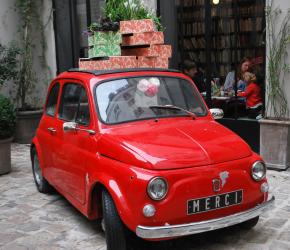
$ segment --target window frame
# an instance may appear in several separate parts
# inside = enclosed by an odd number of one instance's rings
[[[58,113],[59,100],[62,92],[62,88],[60,82],[56,81],[58,82],[54,82],[51,86],[49,90],[49,93],[48,93],[45,105],[44,114],[50,117],[55,117]],[[58,93],[56,103],[56,107],[53,115],[47,113],[48,104],[50,95],[51,95],[52,91],[57,85],[59,89],[58,88]]]
[[[57,113],[57,119],[62,121],[65,122],[74,122],[80,126],[85,127],[90,127],[90,126],[92,122],[92,114],[90,106],[90,102],[88,92],[85,86],[81,82],[70,80],[64,80],[64,82],[61,87],[61,94],[59,97],[59,103]],[[63,95],[65,93],[64,91],[65,86],[69,84],[78,85],[81,89],[81,91],[84,90],[87,97],[88,103],[89,115],[90,117],[89,122],[88,124],[84,124],[77,122],[77,117],[79,113],[80,101],[80,96],[82,95],[79,95],[77,104],[76,115],[74,120],[67,120],[61,117],[60,116],[60,111]]]

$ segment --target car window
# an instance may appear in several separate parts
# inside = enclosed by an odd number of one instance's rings
[[[200,97],[191,83],[186,80],[174,77],[151,77],[140,77],[114,80],[102,83],[96,87],[96,91],[97,107],[101,118],[103,122],[110,124],[118,123],[142,119],[146,119],[164,117],[183,116],[188,114],[181,110],[153,108],[157,106],[174,105],[194,113],[198,116],[205,116],[207,112],[206,108]]]
[[[57,101],[58,101],[59,89],[60,86],[59,83],[57,83],[52,87],[47,100],[46,110],[46,114],[50,116],[54,116],[56,111]]]
[[[66,83],[63,88],[61,100],[59,110],[59,118],[64,120],[67,121],[74,121],[80,124],[84,125],[88,125],[90,121],[90,115],[88,102],[88,98],[85,90],[81,85],[74,83]]]
[[[84,88],[82,88],[80,96],[79,106],[77,115],[76,120],[76,122],[82,125],[89,125],[90,121],[90,114],[89,109],[88,98],[86,92]]]

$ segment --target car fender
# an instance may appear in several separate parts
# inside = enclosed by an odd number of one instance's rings
[[[44,164],[43,155],[41,149],[41,148],[38,141],[36,137],[34,137],[31,144],[30,150],[31,162],[32,160],[32,151],[33,147],[34,147],[38,156],[39,161],[41,169],[42,169],[42,173],[44,170],[44,166],[45,168]]]
[[[135,231],[134,224],[134,212],[130,206],[126,196],[123,191],[120,185],[120,181],[117,181],[114,176],[110,175],[107,173],[102,173],[101,175],[90,177],[91,181],[89,189],[89,192],[87,192],[87,198],[88,204],[87,208],[88,208],[87,213],[89,218],[97,218],[102,217],[101,206],[102,199],[101,192],[98,192],[98,198],[94,197],[94,189],[97,185],[101,186],[107,190],[110,194],[113,200],[118,212],[121,219],[131,230]],[[99,204],[94,204],[94,202],[97,203]],[[97,191],[101,191],[100,189]]]

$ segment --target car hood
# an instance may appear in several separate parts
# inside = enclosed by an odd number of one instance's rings
[[[248,157],[252,154],[250,147],[238,136],[226,128],[214,121],[198,120],[185,119],[187,120],[172,123],[163,121],[155,122],[145,122],[141,124],[127,125],[111,129],[102,135],[100,139],[100,153],[111,158],[124,162],[141,166],[147,168],[164,170],[207,165],[220,163]]]

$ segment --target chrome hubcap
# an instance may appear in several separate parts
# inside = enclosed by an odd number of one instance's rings
[[[34,160],[34,169],[35,179],[37,184],[40,185],[42,180],[42,175],[39,162],[37,155],[36,157],[35,155]]]

